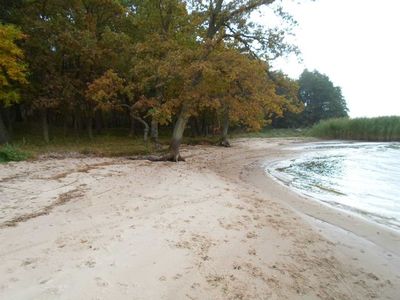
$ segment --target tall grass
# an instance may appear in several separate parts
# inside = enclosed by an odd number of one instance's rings
[[[349,119],[345,118],[325,120],[313,126],[310,131],[310,135],[316,137],[334,139],[349,139],[354,140],[377,141],[400,141],[400,116],[386,116],[388,117],[362,118]]]

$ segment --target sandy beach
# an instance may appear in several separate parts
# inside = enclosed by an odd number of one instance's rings
[[[289,145],[308,142],[303,139],[240,139],[233,142],[233,147],[195,146],[184,147],[182,153],[188,161],[178,163],[138,161],[125,158],[67,157],[47,157],[34,161],[0,165],[0,299],[399,299],[400,281],[400,233],[296,194],[267,176],[263,171],[262,163],[290,156],[294,153],[284,148]]]

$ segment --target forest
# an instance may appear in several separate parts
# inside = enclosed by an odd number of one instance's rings
[[[42,139],[49,144],[56,135],[69,136],[85,136],[89,139],[111,129],[123,129],[126,135],[134,136],[139,134],[145,143],[151,142],[155,149],[161,149],[159,134],[170,136],[168,153],[163,159],[177,161],[182,159],[179,151],[185,131],[192,136],[218,136],[220,146],[229,146],[229,130],[258,131],[267,126],[293,128],[309,126],[321,120],[336,117],[347,117],[347,107],[339,87],[335,87],[327,76],[316,71],[305,70],[298,80],[291,79],[282,72],[271,67],[272,61],[290,54],[300,55],[298,48],[289,41],[297,22],[283,8],[281,1],[265,0],[192,0],[51,0],[0,0],[0,145],[12,141],[17,132],[29,132],[33,128],[40,128]],[[264,12],[263,24],[254,23],[252,15]]]

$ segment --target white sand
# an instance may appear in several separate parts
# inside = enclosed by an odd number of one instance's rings
[[[400,236],[398,232],[391,231],[297,195],[263,175],[259,165],[264,158],[272,159],[286,154],[281,145],[297,141],[251,139],[236,141],[231,149],[201,146],[184,148],[183,154],[189,157],[186,163],[154,163],[121,159],[86,158],[78,159],[56,159],[0,165],[0,299],[399,299],[400,281]]]

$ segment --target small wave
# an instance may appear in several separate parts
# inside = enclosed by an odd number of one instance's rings
[[[281,182],[301,193],[334,206],[351,211],[376,222],[400,230],[400,195],[398,191],[398,182],[400,182],[400,165],[398,159],[400,155],[400,143],[343,143],[327,142],[298,147],[302,150],[296,158],[288,160],[279,161],[267,166],[266,170]]]

